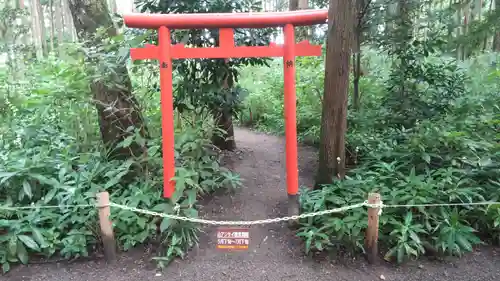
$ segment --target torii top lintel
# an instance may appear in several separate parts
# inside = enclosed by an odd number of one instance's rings
[[[282,26],[289,24],[296,26],[302,26],[326,23],[328,11],[324,9],[306,10],[283,12],[234,13],[207,13],[185,14],[149,14],[135,13],[124,15],[124,22],[126,26],[133,28],[141,28],[156,29],[163,26],[173,29],[190,29],[213,28],[258,28]]]
[[[124,22],[128,27],[139,28],[159,29],[163,28],[174,29],[220,28],[219,47],[187,48],[182,44],[175,44],[171,46],[169,51],[171,59],[202,58],[227,58],[250,57],[284,57],[284,47],[272,43],[268,46],[234,46],[234,28],[259,28],[275,26],[290,26],[292,31],[294,26],[318,24],[327,22],[327,10],[300,10],[302,11],[263,13],[221,13],[215,14],[211,13],[189,14],[130,14],[124,16]],[[142,48],[131,48],[131,56],[132,60],[145,59],[159,59],[161,47],[147,44]],[[321,46],[311,45],[307,40],[294,44],[294,56],[319,56],[321,52]]]

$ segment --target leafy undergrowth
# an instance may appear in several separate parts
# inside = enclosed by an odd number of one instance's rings
[[[348,172],[346,179],[316,190],[302,189],[301,194],[302,212],[318,211],[364,202],[371,191],[380,193],[385,204],[465,203],[469,202],[500,201],[500,71],[494,62],[500,58],[493,54],[484,55],[458,65],[454,60],[427,54],[424,45],[416,44],[400,55],[415,63],[406,68],[388,65],[389,57],[365,49],[364,65],[368,66],[368,74],[361,78],[361,109],[356,112],[350,107],[348,118],[347,147],[356,158],[357,166]],[[426,252],[441,254],[458,255],[472,250],[475,245],[500,240],[500,205],[459,207],[411,207],[385,208],[380,219],[380,241],[385,259],[399,262],[420,256]],[[367,225],[367,210],[362,208],[340,214],[303,219],[298,234],[305,242],[306,252],[343,249],[352,252],[363,252],[364,231]],[[244,84],[251,92],[245,102],[247,109],[242,118],[244,124],[252,125],[261,130],[280,134],[284,133],[282,74],[273,70],[249,68],[244,71],[255,74],[253,82],[245,79]],[[322,59],[300,58],[297,64],[298,87],[297,119],[299,140],[317,145],[319,138],[323,68]],[[401,92],[401,85],[405,85],[405,92]]]
[[[145,75],[138,75],[134,78],[135,90],[140,100],[146,101],[143,105],[152,140],[144,140],[137,134],[124,140],[119,146],[128,147],[135,142],[147,146],[147,154],[128,160],[106,160],[98,129],[96,113],[88,88],[90,78],[86,76],[81,59],[69,57],[62,59],[51,57],[42,62],[32,64],[26,75],[18,80],[0,86],[0,181],[0,199],[3,207],[44,206],[58,206],[54,208],[40,208],[20,210],[0,210],[0,262],[5,273],[16,262],[27,263],[31,256],[49,257],[59,255],[67,259],[90,255],[100,247],[99,229],[96,208],[80,205],[94,204],[96,193],[106,191],[110,192],[112,202],[143,209],[192,217],[197,217],[196,203],[199,197],[222,187],[239,187],[239,178],[219,165],[219,156],[212,146],[210,140],[214,131],[213,122],[207,114],[199,110],[176,117],[176,191],[171,201],[164,200],[161,193],[163,180],[161,151],[159,97],[149,84],[137,80]],[[111,217],[119,249],[126,250],[145,242],[161,241],[162,246],[156,259],[163,265],[178,256],[182,257],[189,247],[197,243],[199,227],[190,223],[152,217],[112,207]],[[7,70],[2,69],[0,75],[7,76]]]

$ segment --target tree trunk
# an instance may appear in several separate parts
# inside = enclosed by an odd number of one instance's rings
[[[493,40],[493,51],[500,52],[500,28],[498,27],[497,26],[496,31]],[[495,9],[500,9],[500,0],[492,0],[495,1]]]
[[[31,31],[33,39],[33,43],[35,47],[36,55],[37,59],[39,60],[43,58],[43,51],[40,32],[40,23],[37,10],[37,6],[36,4],[37,0],[34,0],[34,1],[30,3],[31,25]]]
[[[44,55],[47,54],[47,49],[48,51],[46,36],[45,23],[45,19],[43,9],[40,0],[35,0],[35,3],[38,16],[39,24],[39,29],[40,33],[42,50]]]
[[[15,79],[22,79],[24,76],[25,69],[25,65],[24,61],[29,59],[29,57],[27,53],[25,48],[30,45],[29,44],[29,38],[25,32],[22,34],[18,35],[18,37],[23,45],[22,52],[15,54],[16,63],[17,67],[17,73],[15,73]],[[25,9],[24,0],[17,0],[19,1],[15,1],[15,8],[20,9],[24,10]],[[29,26],[27,17],[23,15],[21,19],[21,22],[23,29],[28,28]]]
[[[78,37],[77,35],[76,26],[74,26],[74,19],[73,19],[69,4],[69,0],[62,0],[63,25],[67,35],[71,42],[72,42],[76,41]],[[84,0],[84,3],[88,3],[86,2],[92,3],[92,1]]]
[[[493,51],[498,52],[500,52],[500,31],[497,31],[494,38],[493,45]]]
[[[215,119],[217,128],[224,130],[226,133],[221,136],[220,134],[214,134],[212,138],[212,143],[217,147],[222,150],[227,150],[231,151],[236,148],[236,144],[234,136],[234,129],[232,117],[231,113],[224,110],[214,110],[213,115]],[[222,82],[222,89],[225,90],[229,89],[230,86],[228,82],[228,77]],[[229,59],[225,59],[225,63],[227,63]]]
[[[349,85],[349,70],[351,47],[353,42],[354,14],[354,5],[351,0],[330,0],[328,20],[327,49],[326,55],[324,89],[319,150],[319,163],[318,172],[316,178],[316,187],[325,184],[331,183],[334,177],[343,178],[345,174],[345,136],[347,124],[347,100]]]
[[[470,2],[465,6],[464,16],[463,31],[464,29],[463,35],[468,35],[469,30],[469,26],[471,11],[471,6]],[[462,60],[464,60],[469,57],[469,52],[470,54],[469,48],[466,47],[468,46],[463,45]]]
[[[217,111],[213,113],[215,117],[217,128],[224,130],[227,134],[221,136],[217,134],[212,137],[212,143],[217,147],[222,150],[226,150],[233,151],[236,147],[236,143],[234,137],[234,128],[231,114],[225,112],[221,112]]]
[[[483,1],[481,0],[475,0],[473,4],[473,8],[471,14],[471,18],[469,19],[473,22],[475,21],[477,22],[481,22],[482,20],[482,15]],[[475,49],[480,49],[481,47],[481,43],[478,42],[478,44],[472,48],[471,52],[471,56]],[[487,36],[484,37],[487,38]]]
[[[366,11],[364,11],[365,7],[365,0],[356,0],[356,5],[355,30],[354,34],[353,63],[353,76],[354,74],[353,83],[353,106],[355,110],[358,110],[360,106],[360,102],[359,83],[361,75],[361,46],[363,27],[363,22]]]
[[[355,110],[359,110],[360,106],[360,100],[359,83],[361,75],[361,63],[360,61],[361,53],[360,51],[354,54],[353,55],[353,76],[354,74],[353,83],[353,106]]]
[[[412,19],[410,15],[411,5],[411,0],[399,0],[398,5],[398,24],[397,28],[398,43],[396,46],[398,52],[406,49],[413,36],[413,26]],[[399,100],[404,101],[408,100],[407,95],[406,82],[408,74],[410,62],[406,56],[397,56],[400,61],[399,66],[403,71],[400,72],[400,79],[401,83],[399,91]]]
[[[488,40],[490,36],[491,35],[486,35],[488,36],[485,36],[483,44],[483,52],[485,52],[488,46]],[[495,1],[496,0],[491,0],[490,3],[489,10],[490,14],[492,11],[493,5]]]
[[[27,34],[23,34],[21,35],[22,41],[25,47],[29,45],[29,38]],[[26,16],[23,16],[21,21],[24,28],[28,28],[29,25],[28,20]],[[24,10],[26,8],[25,5],[24,0],[19,0],[17,3],[17,7]]]
[[[56,4],[55,14],[55,18],[56,24],[55,22],[57,33],[57,46],[63,46],[60,44],[62,44],[64,40],[63,37],[63,31],[64,33],[63,27],[64,25],[62,13],[62,1],[64,0],[58,0]]]
[[[308,40],[310,41],[313,30],[312,31],[313,26],[297,26],[299,27],[295,27],[295,36],[297,41]],[[289,3],[289,10],[292,11],[307,9],[308,9],[309,5],[309,1],[307,0],[290,0]]]
[[[462,34],[462,8],[460,7],[459,6],[456,12],[456,19],[457,27],[456,34],[456,38],[460,39],[459,38]],[[456,56],[457,60],[460,60],[462,56],[462,47],[460,42],[459,42],[456,47],[456,52],[457,52]]]
[[[55,33],[54,14],[53,8],[54,6],[54,0],[49,0],[49,6],[50,24],[50,28],[51,26],[50,33],[50,40],[51,50],[53,53],[54,49],[54,43]]]
[[[109,157],[115,159],[124,159],[145,154],[146,148],[138,144],[134,143],[128,148],[117,148],[116,145],[135,132],[129,132],[128,128],[132,127],[140,130],[141,135],[145,138],[147,137],[147,131],[137,102],[135,98],[132,94],[132,87],[130,78],[127,69],[125,65],[117,65],[113,72],[117,74],[109,73],[107,78],[92,83],[90,87],[95,101],[99,117],[99,122],[102,139],[109,153]],[[109,37],[115,36],[117,32],[110,17],[105,0],[70,0],[68,3],[73,19],[75,28],[81,40],[85,40],[93,45],[98,45],[102,42],[95,42],[93,36],[98,28],[102,27],[106,29]],[[121,85],[117,88],[115,85]]]

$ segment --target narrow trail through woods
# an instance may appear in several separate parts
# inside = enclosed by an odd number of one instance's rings
[[[199,246],[188,253],[186,260],[176,260],[159,275],[148,259],[152,256],[141,248],[121,255],[120,259],[116,264],[107,266],[103,260],[81,262],[38,264],[26,266],[19,266],[0,280],[13,281],[29,280],[38,281],[120,281],[179,280],[188,281],[223,280],[261,280],[280,281],[302,280],[306,281],[321,280],[339,281],[343,280],[356,281],[381,280],[381,274],[385,280],[424,281],[438,280],[449,281],[465,281],[500,280],[500,258],[497,254],[498,249],[486,248],[468,255],[460,259],[453,259],[446,261],[429,261],[424,258],[417,262],[411,262],[401,267],[382,264],[377,266],[369,266],[362,260],[354,259],[346,260],[331,258],[314,259],[304,255],[302,243],[284,223],[264,225],[255,225],[250,228],[250,250],[245,252],[231,253],[215,250],[215,237],[216,227],[208,226],[204,227]],[[201,202],[200,216],[207,219],[226,220],[253,220],[270,218],[286,215],[285,143],[283,138],[255,132],[245,129],[237,128],[235,132],[238,149],[226,155],[224,165],[241,175],[244,182],[241,189],[230,191],[222,191]],[[315,149],[308,147],[299,147],[299,165],[300,185],[312,186],[317,156]]]

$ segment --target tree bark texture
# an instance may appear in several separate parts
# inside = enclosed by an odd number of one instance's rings
[[[217,128],[224,130],[226,133],[222,135],[222,136],[218,134],[214,134],[212,138],[212,143],[217,147],[222,150],[227,150],[231,151],[236,148],[236,144],[234,134],[233,119],[231,113],[224,110],[214,110],[213,115],[215,119]],[[226,77],[222,84],[222,89],[225,90],[229,89],[228,77]],[[226,58],[225,60],[226,64],[228,61]]]
[[[495,34],[493,45],[493,50],[496,52],[500,52],[500,31],[497,31]]]
[[[53,12],[54,4],[54,0],[49,0],[50,26],[50,41],[51,49],[50,49],[53,53],[54,49],[55,28],[54,17],[54,10]]]
[[[463,34],[464,35],[468,35],[469,31],[469,25],[471,13],[471,4],[470,2],[466,5],[464,13]],[[461,47],[463,48],[462,52],[462,60],[464,60],[469,57],[469,54],[470,52],[466,46],[465,45]]]
[[[37,0],[35,0],[30,3],[31,25],[31,31],[33,39],[34,47],[35,45],[36,56],[39,60],[43,58],[43,54],[42,39],[40,33],[41,33],[40,28],[40,23],[38,14],[37,9]]]
[[[236,144],[234,136],[234,129],[233,122],[231,114],[224,112],[220,112],[218,111],[213,113],[216,119],[216,126],[227,133],[222,136],[213,134],[215,135],[212,138],[212,143],[217,147],[222,150],[227,150],[231,151],[236,148]]]
[[[359,50],[358,52],[352,55],[353,61],[353,76],[354,74],[353,83],[353,106],[354,110],[359,110],[360,106],[360,96],[359,85],[361,74],[361,53]]]
[[[35,3],[38,16],[39,24],[40,38],[42,46],[42,51],[44,55],[45,56],[48,52],[47,53],[48,50],[46,36],[45,23],[45,19],[43,9],[40,0],[37,0],[33,3]]]
[[[349,67],[351,55],[351,47],[353,42],[354,14],[354,4],[352,0],[330,0],[328,19],[327,50],[326,55],[324,89],[319,150],[319,165],[316,180],[316,187],[325,184],[331,183],[334,177],[343,178],[345,174],[345,136],[347,125],[347,107],[349,83]]]
[[[311,39],[312,32],[312,26],[297,26],[299,27],[295,27],[295,33],[296,41],[309,40]],[[307,9],[309,5],[309,1],[307,0],[290,0],[289,3],[289,10],[292,11]]]
[[[63,27],[64,25],[62,11],[62,0],[58,0],[56,3],[55,12],[55,27],[57,31],[57,44],[60,48],[61,47],[64,40],[63,39]]]
[[[500,27],[497,27],[496,30],[493,40],[493,51],[500,52]],[[495,1],[494,6],[495,9],[500,9],[500,0],[492,0]]]
[[[76,41],[78,37],[76,29],[73,23],[72,13],[68,2],[70,0],[61,0],[62,2],[63,23],[63,32],[66,31],[66,34],[70,40],[72,42]]]
[[[109,157],[113,159],[125,159],[130,157],[139,156],[145,153],[146,148],[134,142],[129,148],[116,148],[116,145],[132,134],[134,133],[127,130],[130,126],[140,130],[143,137],[147,138],[147,132],[142,115],[139,108],[138,103],[132,93],[132,86],[128,71],[125,65],[115,65],[114,70],[115,74],[109,73],[108,76],[91,84],[91,91],[96,104],[99,119],[99,123],[102,139],[109,153]],[[109,37],[115,36],[117,32],[110,17],[105,0],[69,0],[68,4],[73,17],[74,25],[80,39],[96,45],[100,44],[93,36],[99,27],[105,28]]]
[[[353,59],[352,57],[353,68],[352,66],[354,76],[353,81],[353,106],[355,110],[358,110],[360,106],[360,102],[359,83],[361,75],[361,45],[363,28],[363,24],[365,12],[365,0],[356,0],[355,19],[354,37],[353,41],[354,43],[353,50]]]
[[[485,52],[488,46],[488,42],[491,36],[490,37],[489,35],[484,38],[482,51]],[[493,5],[495,1],[496,0],[491,0],[489,3],[489,11],[491,14],[493,6]],[[483,3],[486,5],[487,2]]]

